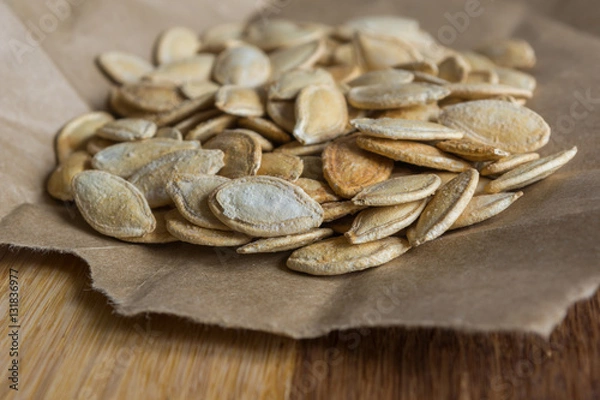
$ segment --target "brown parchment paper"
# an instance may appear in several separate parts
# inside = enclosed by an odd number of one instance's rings
[[[335,23],[356,15],[394,13],[420,19],[424,28],[436,36],[466,9],[468,1],[318,1],[286,0],[257,2],[253,0],[186,1],[133,0],[127,1],[71,0],[42,2],[19,0],[0,1],[0,183],[0,244],[71,253],[83,258],[90,267],[93,286],[106,294],[119,313],[130,315],[145,312],[171,313],[203,323],[265,331],[301,338],[318,336],[335,329],[377,326],[433,326],[482,331],[519,330],[548,335],[574,301],[592,295],[600,283],[599,245],[600,197],[598,144],[600,132],[600,30],[597,25],[598,8],[589,1],[480,2],[480,12],[456,25],[453,47],[468,48],[491,38],[517,36],[532,42],[540,61],[532,72],[540,84],[529,106],[545,117],[553,129],[552,141],[541,151],[544,155],[576,145],[580,151],[573,161],[551,177],[524,190],[526,195],[500,216],[472,228],[456,231],[418,248],[380,268],[338,277],[318,278],[289,271],[284,267],[287,254],[240,256],[231,250],[205,248],[181,243],[155,246],[129,244],[101,236],[88,228],[72,205],[54,202],[44,194],[45,181],[54,164],[52,143],[55,132],[69,119],[89,109],[103,108],[109,85],[94,66],[94,57],[102,51],[118,49],[149,57],[155,36],[166,27],[181,24],[200,30],[217,23],[242,19],[254,14],[264,18],[286,17]],[[63,4],[53,19],[51,4]]]

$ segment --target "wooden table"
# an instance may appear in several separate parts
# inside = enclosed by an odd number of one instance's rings
[[[131,319],[116,315],[106,297],[90,288],[89,272],[84,262],[72,256],[0,249],[0,292],[3,321],[0,347],[2,374],[0,399],[284,399],[289,398],[394,399],[600,399],[600,294],[571,308],[564,322],[547,341],[531,334],[469,334],[437,329],[376,329],[335,332],[324,338],[299,341],[258,332],[225,329],[194,324],[176,317],[154,314]],[[7,378],[9,338],[7,303],[10,268],[18,270],[20,303],[19,374],[19,392],[9,390]]]

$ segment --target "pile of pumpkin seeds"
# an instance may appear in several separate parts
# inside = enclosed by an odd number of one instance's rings
[[[62,201],[74,201],[85,220],[98,232],[131,243],[165,243],[180,241],[206,246],[234,246],[239,254],[294,250],[287,262],[288,268],[314,275],[337,275],[381,265],[453,229],[462,228],[496,216],[524,194],[517,190],[549,176],[575,156],[577,147],[544,157],[535,152],[549,141],[550,128],[541,116],[524,106],[535,90],[536,78],[524,71],[536,65],[535,52],[526,41],[515,39],[498,40],[471,51],[459,51],[442,46],[414,20],[398,17],[359,17],[336,27],[278,19],[219,25],[200,34],[179,26],[163,32],[156,41],[153,64],[133,54],[116,51],[99,55],[98,64],[113,84],[108,101],[109,112],[89,112],[68,122],[56,136],[57,165],[46,186],[51,196]]]

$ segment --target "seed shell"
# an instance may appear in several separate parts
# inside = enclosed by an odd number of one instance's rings
[[[306,232],[297,234],[280,237],[259,239],[237,249],[236,252],[240,254],[269,253],[292,250],[305,246],[326,238],[332,236],[334,232],[328,228],[315,228]]]

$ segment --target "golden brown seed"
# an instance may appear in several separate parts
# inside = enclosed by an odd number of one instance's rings
[[[231,180],[223,176],[198,174],[179,174],[173,175],[171,180],[166,184],[166,190],[169,195],[182,216],[191,223],[204,228],[220,230],[231,230],[228,226],[224,225],[218,218],[216,218],[210,209],[208,201],[210,194],[220,186]]]
[[[355,128],[369,136],[392,139],[426,141],[453,139],[461,139],[464,135],[461,131],[438,124],[429,122],[399,119],[395,118],[379,118],[375,119],[365,118],[351,120],[351,125]]]
[[[306,232],[297,234],[280,237],[260,239],[238,248],[236,252],[240,254],[267,253],[293,250],[308,245],[333,235],[333,230],[326,228],[315,228]]]
[[[58,133],[55,140],[55,148],[58,164],[64,162],[73,152],[85,149],[89,140],[93,137],[98,128],[114,120],[110,114],[103,112],[90,112],[79,116],[68,122]]]
[[[108,147],[113,145],[119,143],[114,141],[101,138],[97,136],[92,136],[87,143],[86,147],[86,151],[92,156],[103,150]]]
[[[426,199],[413,202],[391,206],[374,208],[361,211],[354,220],[350,229],[344,234],[350,243],[357,244],[369,242],[385,238],[394,234],[405,228],[414,222],[419,216],[427,204]]]
[[[161,65],[155,70],[145,75],[144,79],[154,82],[158,82],[173,83],[179,85],[185,84],[191,82],[199,82],[206,81],[210,79],[215,58],[214,54],[197,54],[195,56],[171,62]]]
[[[323,172],[325,178],[335,193],[344,198],[352,198],[358,193],[366,187],[385,180],[390,176],[393,168],[393,162],[389,159],[364,150],[357,146],[357,135],[341,138],[335,141],[326,147],[322,155],[323,163]]]
[[[181,150],[168,153],[152,161],[145,165],[133,174],[128,180],[138,188],[145,196],[151,208],[159,207],[171,204],[171,199],[166,190],[167,183],[170,181],[175,173],[185,174],[187,173],[210,174],[216,174],[224,165],[223,159],[225,155],[219,150],[191,149],[193,150]]]
[[[110,122],[102,126],[96,131],[96,135],[102,138],[120,142],[125,141],[132,141],[154,137],[158,127],[152,122],[147,120],[141,119],[126,118]]]
[[[323,203],[334,202],[341,200],[341,198],[335,194],[326,182],[302,177],[294,182],[295,185],[298,186],[307,193],[310,197],[316,201],[321,204]]]
[[[302,89],[296,100],[295,109],[296,122],[293,133],[297,140],[307,145],[321,143],[335,138],[343,134],[348,121],[348,111],[345,98],[341,92],[331,85],[311,85]]]
[[[92,159],[92,167],[96,169],[100,169],[125,178],[130,176],[143,166],[155,159],[163,155],[174,151],[188,149],[195,149],[199,148],[199,142],[185,141],[180,141],[172,139],[160,138],[151,138],[143,141],[131,142],[124,142],[109,147],[97,153]]]
[[[147,112],[156,113],[168,111],[182,103],[184,99],[179,93],[176,86],[166,83],[145,83],[128,84],[121,87],[120,94],[124,100],[132,106],[136,108]]]
[[[268,100],[267,103],[267,107],[266,109],[269,116],[274,122],[286,131],[291,133],[294,129],[296,124],[295,109],[295,102],[291,101],[278,101]]]
[[[184,101],[174,108],[165,112],[157,114],[150,119],[157,124],[158,127],[162,127],[175,124],[201,111],[214,106],[214,102],[212,98],[208,100],[205,98],[202,97]]]
[[[138,56],[133,54],[115,51],[102,53],[98,58],[98,64],[104,73],[114,81],[119,84],[132,83],[139,81],[143,76],[152,71],[155,68],[147,61]]]
[[[349,201],[339,201],[335,202],[328,202],[321,205],[324,211],[324,222],[328,222],[333,221],[358,212],[367,208],[367,206],[357,205]]]
[[[227,129],[233,127],[238,117],[230,115],[224,114],[209,119],[202,122],[188,132],[185,137],[186,140],[198,140],[202,142],[208,140]]]
[[[155,58],[158,64],[163,64],[185,59],[194,56],[199,49],[200,43],[195,32],[185,27],[174,27],[167,30],[160,35],[155,46]]]
[[[297,141],[292,141],[281,146],[275,149],[274,152],[282,152],[300,156],[313,155],[317,155],[321,154],[323,150],[327,147],[330,142],[321,143],[310,145],[304,145]]]
[[[577,147],[574,147],[569,150],[562,151],[558,153],[529,162],[507,172],[491,182],[485,188],[486,193],[496,193],[504,191],[508,191],[521,188],[541,180],[552,174],[571,160],[577,154]]]
[[[357,108],[364,109],[389,109],[422,105],[439,100],[449,95],[450,91],[444,87],[422,83],[410,83],[406,84],[380,85],[365,86],[352,88],[348,94],[348,100],[351,105]]]
[[[516,154],[501,158],[495,162],[486,165],[480,170],[480,174],[485,176],[501,174],[517,167],[525,163],[539,159],[540,157],[538,153],[527,153],[523,154]]]
[[[88,224],[97,231],[105,235],[119,238],[140,237],[153,231],[156,226],[156,221],[143,195],[134,185],[119,177],[103,171],[88,170],[79,173],[73,178],[72,187],[75,202],[77,207]]]
[[[191,130],[195,128],[200,124],[212,118],[223,115],[220,110],[214,109],[210,109],[196,113],[191,116],[187,117],[174,125],[174,128],[178,129],[184,136],[188,134]]]
[[[465,138],[477,142],[496,147],[511,153],[522,153],[535,151],[547,143],[550,135],[550,128],[541,116],[527,108],[504,101],[496,100],[482,100],[459,104],[445,108],[439,118],[440,123],[453,128],[462,130],[465,134]]]
[[[231,85],[224,85],[217,91],[215,99],[215,106],[222,111],[231,115],[246,117],[259,117],[263,115],[265,111],[265,108],[261,94],[256,89],[241,86]]]
[[[438,66],[438,74],[439,78],[446,80],[450,82],[465,82],[471,70],[470,66],[466,60],[458,54],[453,54],[442,61]]]
[[[418,174],[416,175],[399,176],[373,185],[366,188],[352,198],[352,202],[357,205],[376,206],[388,206],[412,202],[426,198],[434,193],[441,184],[441,180],[436,174]]]
[[[423,211],[415,227],[409,231],[408,238],[412,246],[418,246],[426,242],[434,239],[440,236],[449,229],[460,216],[466,208],[474,193],[477,185],[479,175],[476,170],[470,169],[460,174],[455,178],[443,186],[433,197]]]
[[[498,214],[506,209],[519,198],[524,194],[521,192],[514,193],[503,193],[487,195],[474,196],[460,216],[449,229],[456,229],[472,225],[488,219]]]
[[[258,143],[260,147],[263,152],[271,152],[274,148],[273,144],[264,137],[258,133],[248,129],[242,129],[239,128],[235,129],[229,129],[222,132],[236,132],[245,134],[252,137]]]
[[[257,87],[267,82],[271,76],[271,64],[268,56],[259,49],[253,46],[245,45],[241,45],[235,47],[229,48],[220,53],[215,62],[213,73],[213,78],[218,82],[222,84],[230,84],[251,87]]]
[[[132,243],[155,244],[160,244],[177,242],[179,240],[170,234],[167,229],[165,215],[173,210],[167,209],[162,209],[160,210],[153,210],[153,214],[156,221],[156,226],[153,231],[140,237],[126,238],[122,237],[118,239],[123,241]]]
[[[269,87],[268,98],[274,100],[294,100],[302,89],[310,85],[327,85],[334,86],[335,82],[332,76],[328,72],[321,68],[319,68],[312,70],[303,70],[299,69],[289,71],[284,73]]]
[[[53,198],[64,201],[73,201],[73,196],[71,181],[75,175],[89,168],[91,157],[86,151],[76,151],[60,164],[57,167],[50,176],[47,183],[47,191]]]
[[[241,118],[236,122],[240,127],[255,131],[270,141],[281,144],[290,142],[292,138],[289,134],[284,131],[276,124],[269,120],[256,117],[249,117],[245,118]]]
[[[410,164],[448,171],[461,172],[469,169],[472,166],[467,162],[447,154],[432,146],[425,144],[416,142],[370,137],[365,136],[357,138],[357,145],[365,150],[388,157],[396,161],[401,161]]]
[[[348,242],[345,237],[338,237],[318,242],[294,251],[287,261],[286,266],[293,270],[314,275],[336,275],[358,271],[382,265],[398,257],[410,249],[408,242],[401,238],[391,237],[367,243],[355,245]]]
[[[301,175],[303,168],[303,161],[298,157],[290,154],[280,153],[266,153],[262,155],[261,165],[256,175],[262,175],[273,176],[290,181],[296,181]]]
[[[381,70],[378,70],[367,72],[348,82],[349,87],[365,86],[381,84],[398,84],[409,83],[413,81],[414,75],[407,71],[392,69],[385,69]]]
[[[322,158],[319,156],[301,156],[300,158],[302,159],[304,167],[301,175],[302,177],[321,181],[325,181],[323,173],[323,167]]]
[[[222,246],[227,247],[243,245],[250,242],[252,238],[239,232],[227,231],[203,228],[192,224],[182,217],[177,210],[173,210],[165,216],[166,220],[166,227],[170,234],[182,241],[188,243],[206,246],[217,247]]]
[[[261,164],[262,152],[260,143],[253,137],[237,130],[238,131],[225,131],[217,135],[204,144],[204,149],[218,149],[224,152],[224,160],[225,166],[220,170],[219,175],[233,179],[256,174]]]
[[[510,153],[492,146],[480,143],[473,142],[469,140],[447,140],[436,143],[436,147],[446,152],[457,155],[464,159],[471,161],[495,161],[510,155]]]
[[[500,66],[512,68],[532,68],[536,62],[536,58],[534,50],[526,41],[518,39],[503,39],[488,44],[479,48],[477,51],[486,56],[498,65]]]
[[[237,231],[256,237],[274,237],[305,232],[310,229],[318,227],[323,221],[323,208],[298,187],[284,180],[275,177],[259,176],[236,179],[223,185],[210,195],[209,205],[214,214],[225,224]]]
[[[111,111],[118,116],[124,117],[137,118],[149,118],[155,114],[153,114],[148,112],[140,109],[131,104],[127,101],[124,98],[120,87],[114,87],[110,89],[108,104]]]

